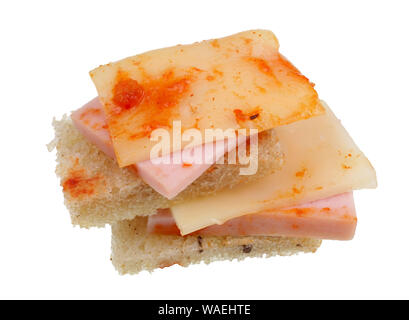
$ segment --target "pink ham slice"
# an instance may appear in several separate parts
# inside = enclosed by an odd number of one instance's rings
[[[300,237],[337,240],[351,240],[355,233],[357,221],[352,191],[325,199],[291,207],[271,210],[244,216],[232,219],[221,225],[215,225],[205,228],[194,233],[196,235],[219,236],[277,236]],[[148,233],[155,234],[180,235],[180,233],[169,209],[163,209],[157,214],[149,217],[147,227]]]
[[[169,199],[172,199],[185,189],[208,169],[220,158],[226,153],[237,147],[237,144],[245,143],[245,137],[240,137],[236,139],[225,140],[224,143],[210,143],[197,146],[192,148],[177,152],[159,159],[159,161],[147,160],[133,165],[137,170],[141,178],[156,191]],[[92,143],[111,158],[115,158],[115,154],[109,133],[103,108],[98,98],[95,98],[81,108],[74,112],[71,117],[77,129]],[[191,160],[189,163],[184,163],[179,160],[187,158]],[[190,153],[194,157],[187,157]],[[165,159],[170,161],[165,163]]]
[[[155,164],[153,161],[149,160],[135,164],[142,179],[155,190],[169,199],[172,199],[197,179],[219,159],[226,153],[236,148],[236,138],[232,138],[221,143],[209,143],[205,144],[178,152],[175,152],[169,155],[168,164]],[[243,143],[246,138],[240,135],[237,140],[239,144]],[[189,162],[181,162],[180,159],[189,159]],[[162,161],[167,157],[163,157]],[[211,153],[207,151],[212,150]]]
[[[115,158],[115,155],[110,135],[108,129],[104,111],[97,97],[92,100],[85,105],[81,108],[72,113],[71,117],[75,126],[87,140],[94,144],[98,148],[111,158]]]

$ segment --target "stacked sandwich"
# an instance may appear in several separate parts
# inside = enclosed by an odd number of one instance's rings
[[[57,150],[57,171],[73,224],[86,228],[112,225],[112,262],[120,273],[133,273],[178,264],[184,266],[203,261],[207,263],[216,260],[315,252],[323,239],[348,240],[353,238],[357,221],[352,190],[376,187],[376,175],[371,165],[326,104],[320,101],[312,83],[278,52],[279,44],[273,33],[256,29],[219,39],[155,50],[95,68],[90,74],[99,96],[60,121],[54,121],[56,136],[50,147]]]

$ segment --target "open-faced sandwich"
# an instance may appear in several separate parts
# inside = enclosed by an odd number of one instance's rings
[[[73,224],[88,228],[112,224],[112,262],[120,273],[132,273],[179,264],[183,266],[204,261],[315,252],[323,239],[348,240],[353,238],[357,222],[352,191],[359,189],[376,187],[376,175],[370,163],[326,104],[320,100],[313,84],[280,53],[277,39],[271,31],[253,30],[218,39],[155,50],[101,66],[90,72],[99,96],[59,121],[54,121],[56,136],[49,149],[57,149],[57,171]]]

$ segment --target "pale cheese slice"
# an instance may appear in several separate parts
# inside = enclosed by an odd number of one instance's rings
[[[375,171],[366,157],[359,149],[330,109],[326,106],[327,114],[281,127],[275,129],[285,156],[285,163],[281,170],[263,179],[220,192],[211,196],[173,205],[171,210],[182,235],[190,233],[214,224],[221,224],[233,218],[247,214],[256,213],[264,210],[290,206],[326,198],[339,194],[362,188],[375,188],[377,184]]]
[[[158,142],[150,141],[151,132],[158,128],[166,129],[173,138],[174,120],[181,121],[181,132],[195,127],[203,134],[205,129],[223,129],[256,128],[261,131],[324,113],[318,102],[318,96],[312,83],[278,52],[279,43],[272,32],[263,30],[253,30],[218,39],[161,49],[130,57],[120,61],[101,66],[90,73],[104,107],[118,163],[121,167],[149,159],[151,148]],[[170,146],[169,152],[178,151],[189,142],[178,142]]]

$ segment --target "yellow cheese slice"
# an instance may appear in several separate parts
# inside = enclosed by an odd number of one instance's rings
[[[173,136],[173,120],[181,120],[181,132],[194,127],[202,132],[209,128],[223,129],[256,128],[261,131],[324,113],[318,102],[318,96],[312,83],[278,52],[279,43],[271,31],[253,30],[214,40],[210,40],[188,45],[182,45],[152,51],[102,66],[90,72],[108,119],[108,125],[118,162],[121,167],[148,159],[151,148],[158,142],[150,141],[151,132],[159,127],[165,129]],[[169,152],[176,151],[188,143],[183,143],[170,148]]]
[[[267,177],[257,181],[220,192],[212,196],[178,204],[172,206],[171,210],[182,235],[188,234],[195,231],[214,224],[221,224],[230,219],[247,214],[255,213],[263,210],[289,206],[297,204],[321,199],[345,192],[363,188],[375,188],[377,184],[375,171],[366,157],[359,149],[330,109],[326,106],[327,110],[326,114],[303,121],[280,127],[275,129],[285,156],[285,163],[282,169]]]

